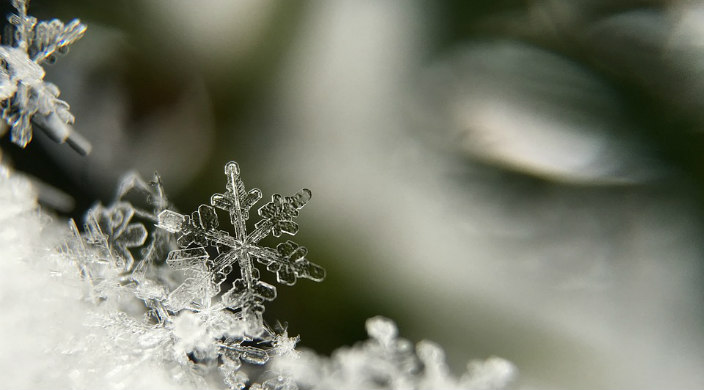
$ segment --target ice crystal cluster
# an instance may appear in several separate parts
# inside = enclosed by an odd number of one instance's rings
[[[91,317],[90,323],[109,332],[119,343],[109,349],[130,367],[136,357],[152,360],[172,373],[174,380],[192,387],[215,387],[223,385],[233,389],[360,388],[500,388],[506,384],[514,372],[512,364],[497,358],[469,364],[467,373],[457,379],[448,373],[442,348],[424,340],[414,347],[409,341],[397,337],[397,327],[388,319],[376,317],[366,322],[370,339],[353,347],[336,351],[331,358],[320,357],[311,352],[295,350],[299,337],[290,337],[283,325],[269,326],[263,316],[265,303],[276,298],[276,288],[260,279],[260,268],[274,274],[278,283],[292,286],[300,277],[321,282],[325,276],[324,269],[308,260],[306,248],[286,239],[273,249],[259,243],[267,236],[293,235],[299,230],[294,218],[311,197],[311,191],[304,189],[292,196],[273,195],[271,201],[258,208],[259,219],[249,230],[247,224],[251,208],[263,197],[259,189],[246,190],[237,163],[231,162],[225,166],[226,192],[212,195],[209,204],[202,204],[189,216],[171,210],[158,175],[148,182],[131,173],[121,181],[115,200],[108,205],[97,204],[86,213],[82,234],[71,220],[69,226],[73,236],[61,249],[66,261],[74,263],[87,286],[85,298],[103,308]],[[233,233],[220,229],[218,210],[226,211]]]
[[[71,129],[71,125],[74,121],[74,117],[69,111],[69,105],[58,97],[60,92],[57,86],[44,80],[45,73],[42,64],[54,62],[57,56],[66,52],[69,46],[81,38],[87,27],[75,19],[66,25],[57,19],[38,22],[36,18],[27,15],[28,0],[12,0],[12,4],[17,12],[8,17],[11,33],[4,36],[3,43],[0,47],[0,86],[1,116],[7,126],[0,130],[0,136],[9,127],[11,141],[23,148],[32,140],[32,123],[40,127],[51,138],[57,142],[67,142],[77,151],[82,154],[89,153],[91,146],[85,139]]]
[[[214,195],[190,214],[179,214],[169,202],[157,173],[148,182],[135,173],[124,176],[110,205],[96,204],[85,213],[81,228],[72,220],[61,228],[36,206],[36,198],[26,180],[0,164],[0,252],[3,256],[0,272],[11,292],[0,291],[0,298],[23,296],[46,317],[61,307],[77,307],[70,319],[78,330],[64,335],[51,325],[44,339],[5,354],[9,356],[29,345],[42,345],[44,356],[57,355],[66,367],[49,370],[36,385],[49,384],[80,388],[166,387],[251,389],[346,388],[496,388],[504,386],[515,373],[511,364],[499,358],[469,364],[467,373],[457,379],[449,373],[441,347],[424,340],[415,346],[398,336],[394,322],[378,316],[366,322],[370,339],[349,348],[341,348],[328,358],[296,349],[299,336],[290,337],[282,324],[269,325],[264,316],[265,304],[277,298],[277,287],[262,280],[262,272],[269,272],[278,284],[294,285],[299,278],[319,282],[325,278],[325,269],[309,260],[306,248],[287,238],[298,233],[297,216],[312,196],[306,188],[291,196],[273,195],[270,201],[257,208],[257,221],[250,221],[250,214],[262,197],[260,189],[246,189],[237,162],[225,164],[225,191]],[[8,45],[1,46],[0,97],[3,118],[11,129],[10,140],[23,147],[32,139],[32,121],[58,141],[68,141],[85,153],[88,147],[69,127],[73,119],[54,85],[43,81],[44,72],[41,66],[82,36],[86,28],[76,20],[65,25],[56,20],[39,23],[27,14],[27,1],[12,0],[17,13],[8,18],[14,31]],[[0,325],[0,335],[18,333],[33,321],[31,316],[22,324]],[[39,249],[43,236],[64,237],[56,247]],[[51,274],[51,283],[26,271],[29,261],[35,272]],[[39,285],[49,285],[54,293],[50,299],[40,292]],[[12,315],[13,321],[20,321],[25,307]],[[264,244],[265,238],[279,242],[273,248]],[[145,383],[145,375],[160,379]]]
[[[260,279],[259,264],[275,274],[278,282],[292,286],[299,277],[320,281],[326,276],[324,269],[306,259],[307,250],[291,241],[282,242],[274,249],[258,244],[266,236],[294,235],[298,229],[294,219],[310,197],[310,191],[303,190],[290,198],[275,194],[270,202],[259,208],[260,219],[248,233],[246,223],[250,209],[263,196],[258,188],[246,192],[237,163],[231,162],[226,165],[226,192],[212,196],[210,205],[204,204],[189,216],[170,210],[158,174],[149,184],[134,173],[124,177],[118,189],[116,199],[109,205],[97,204],[86,213],[82,234],[72,221],[70,227],[74,237],[62,249],[68,258],[75,262],[81,274],[90,286],[88,298],[103,305],[114,305],[114,310],[97,319],[101,326],[115,327],[122,337],[138,336],[148,346],[142,353],[158,356],[166,363],[184,368],[182,376],[194,384],[206,386],[214,368],[219,370],[223,380],[230,388],[243,388],[249,379],[244,365],[264,365],[273,357],[293,349],[297,339],[288,337],[284,327],[273,329],[263,320],[264,302],[276,298],[276,288]],[[227,211],[235,233],[220,230],[216,208]],[[139,312],[140,306],[148,310],[144,319],[133,318],[128,312]],[[228,278],[236,270],[240,270],[238,278]],[[225,291],[222,287],[226,284],[231,287]]]

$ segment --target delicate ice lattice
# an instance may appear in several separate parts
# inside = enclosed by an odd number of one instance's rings
[[[82,155],[90,152],[91,147],[88,141],[73,131],[70,125],[74,122],[74,117],[69,111],[69,105],[58,97],[60,92],[57,86],[44,80],[45,72],[41,65],[55,61],[57,55],[67,52],[69,46],[82,37],[87,27],[75,19],[66,25],[56,19],[38,22],[36,18],[27,15],[28,0],[12,0],[12,4],[17,11],[8,18],[14,33],[6,35],[4,44],[0,48],[0,106],[2,118],[10,128],[10,137],[13,143],[25,148],[32,138],[32,122],[43,130],[56,142],[66,142]]]
[[[169,251],[163,248],[169,236],[160,230],[152,228],[149,233],[145,223],[152,227],[157,221],[157,215],[168,207],[168,202],[159,175],[155,173],[152,180],[148,183],[135,173],[130,173],[121,180],[116,199],[110,206],[96,205],[86,213],[86,224],[88,232],[97,230],[105,234],[109,248],[123,260],[124,264],[119,264],[124,272],[131,271],[137,275],[142,276],[152,264]]]
[[[145,268],[158,257],[158,251],[161,238],[153,235],[162,233],[158,230],[153,229],[152,238],[145,247],[136,251],[147,243],[148,232],[144,222],[156,223],[156,215],[166,208],[168,204],[161,183],[160,177],[155,173],[153,181],[148,184],[136,174],[132,173],[127,175],[122,179],[116,199],[111,205],[107,206],[98,203],[86,212],[85,219],[86,242],[100,247],[104,252],[105,261],[111,263],[113,267],[122,272],[134,271],[143,272]],[[138,205],[127,200],[128,196],[137,196],[145,201],[146,207]],[[135,265],[134,252],[138,252],[138,261]]]
[[[325,276],[325,269],[305,259],[308,250],[291,241],[280,243],[275,250],[258,243],[269,234],[279,238],[283,233],[294,235],[299,229],[294,220],[311,197],[311,191],[304,189],[289,198],[274,193],[271,201],[257,210],[262,219],[256,223],[253,230],[248,233],[246,225],[251,207],[261,199],[263,193],[258,189],[246,190],[241,178],[238,165],[233,161],[224,166],[227,179],[226,193],[212,195],[210,205],[202,204],[189,217],[166,209],[159,214],[159,227],[178,234],[178,244],[181,249],[170,252],[166,261],[173,268],[188,272],[188,278],[169,295],[165,305],[172,311],[187,309],[196,311],[213,309],[211,300],[221,293],[221,287],[235,267],[239,268],[240,277],[233,281],[233,287],[221,295],[220,301],[213,308],[227,308],[239,314],[246,324],[246,332],[255,337],[264,330],[262,324],[263,302],[276,299],[276,288],[260,279],[260,275],[254,261],[265,265],[267,270],[275,273],[279,283],[293,285],[299,277],[321,282]],[[220,229],[216,208],[227,211],[234,229],[234,236]]]
[[[162,262],[168,251],[175,248],[175,242],[166,231],[154,228],[157,219],[157,215],[167,207],[168,203],[162,187],[160,177],[155,173],[152,182],[146,183],[137,173],[130,173],[123,178],[118,189],[116,198],[110,205],[96,204],[86,212],[84,220],[84,233],[80,234],[74,220],[69,225],[74,238],[64,246],[64,251],[73,258],[85,279],[93,286],[90,292],[93,297],[102,299],[125,288],[133,289],[134,296],[144,301],[145,305],[152,310],[152,314],[160,323],[169,316],[161,301],[167,296],[168,287],[158,279],[158,269],[153,265]]]

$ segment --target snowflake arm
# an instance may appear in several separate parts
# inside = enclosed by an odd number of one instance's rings
[[[318,282],[322,281],[325,277],[325,270],[321,267],[309,261],[304,257],[307,255],[307,248],[300,246],[291,240],[278,244],[276,252],[269,248],[255,248],[251,251],[258,261],[266,266],[268,271],[276,273],[278,282],[287,285],[291,285],[295,284],[297,278],[306,278]]]
[[[226,192],[223,194],[214,194],[211,198],[211,204],[215,207],[227,211],[230,215],[231,222],[235,230],[235,239],[242,241],[246,234],[245,222],[249,219],[249,211],[252,206],[262,198],[262,194],[260,190],[255,188],[247,192],[241,179],[239,167],[235,162],[229,162],[225,167],[225,173],[227,177]]]
[[[286,233],[290,235],[295,235],[298,231],[298,225],[293,221],[298,215],[298,211],[307,204],[311,197],[311,191],[307,189],[303,189],[293,196],[287,197],[283,197],[279,194],[274,194],[271,201],[259,209],[258,212],[262,219],[255,225],[256,229],[249,238],[251,242],[255,243],[265,237],[270,233],[275,237],[280,237],[282,233]]]
[[[66,25],[55,18],[50,21],[43,21],[38,24],[35,29],[35,36],[30,47],[31,59],[36,63],[40,64],[45,61],[52,62],[54,59],[53,54],[65,52],[70,45],[82,38],[86,30],[86,26],[77,19],[72,20]]]

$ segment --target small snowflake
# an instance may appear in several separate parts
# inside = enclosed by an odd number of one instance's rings
[[[148,234],[145,226],[141,223],[135,223],[131,222],[134,215],[134,210],[131,205],[125,202],[120,202],[109,207],[105,207],[99,204],[95,206],[88,212],[86,220],[86,225],[92,231],[96,233],[93,237],[98,237],[98,233],[103,236],[108,248],[111,252],[111,257],[118,260],[117,266],[121,269],[127,270],[131,269],[134,263],[134,259],[130,250],[142,246],[145,242]],[[102,242],[103,238],[101,237],[93,242]]]
[[[57,86],[44,80],[45,72],[41,64],[54,62],[58,54],[65,53],[70,45],[82,37],[87,27],[75,19],[65,25],[57,19],[38,22],[36,18],[27,15],[28,0],[12,0],[12,4],[18,12],[7,18],[15,31],[10,40],[11,45],[0,45],[0,104],[1,116],[10,128],[10,137],[12,142],[24,148],[32,139],[32,122],[46,132],[49,137],[58,143],[67,142],[82,155],[90,152],[91,147],[88,141],[73,131],[70,125],[74,122],[74,117],[69,111],[69,105],[58,97],[60,92]]]
[[[161,264],[169,251],[176,248],[175,241],[169,233],[155,227],[158,214],[168,206],[161,183],[160,177],[155,173],[152,182],[147,182],[135,173],[129,173],[122,178],[114,201],[108,205],[97,203],[86,212],[84,219],[84,232],[80,233],[74,220],[68,222],[72,236],[62,247],[61,251],[73,258],[83,278],[90,283],[89,296],[93,299],[101,299],[130,290],[135,297],[143,301],[149,312],[148,317],[162,324],[170,317],[162,302],[168,295],[169,288],[160,277]]]
[[[163,248],[166,238],[162,230],[154,229],[150,232],[145,225],[145,221],[153,223],[157,221],[157,215],[169,205],[164,193],[159,175],[155,173],[154,178],[150,183],[145,182],[137,173],[129,173],[121,179],[116,198],[108,207],[98,203],[86,212],[85,221],[86,241],[90,244],[101,247],[105,255],[105,259],[123,272],[133,271],[138,274],[143,274],[150,265],[161,255],[165,255]],[[146,241],[150,235],[152,240]],[[142,205],[136,202],[141,201]]]
[[[196,311],[210,308],[212,298],[220,293],[221,286],[237,266],[241,276],[234,281],[232,288],[222,295],[218,308],[227,308],[238,313],[247,325],[248,334],[255,336],[263,331],[262,314],[264,310],[263,302],[276,299],[276,288],[260,279],[259,271],[255,266],[254,260],[266,266],[267,270],[276,274],[278,283],[293,285],[298,278],[305,278],[320,282],[325,276],[325,269],[305,259],[308,250],[291,241],[280,243],[275,250],[258,243],[269,234],[279,238],[283,233],[294,235],[299,229],[294,220],[311,197],[311,192],[305,188],[293,196],[272,195],[272,201],[259,208],[258,213],[261,217],[251,232],[247,232],[246,222],[249,218],[249,211],[263,196],[259,189],[246,190],[237,163],[231,162],[224,167],[227,178],[226,193],[212,195],[210,205],[201,205],[189,216],[166,210],[160,213],[158,226],[172,233],[178,233],[178,244],[181,249],[170,252],[166,261],[171,267],[185,271],[189,277],[170,294],[166,304],[172,312],[187,309]],[[234,229],[234,236],[220,229],[216,208],[227,211]]]

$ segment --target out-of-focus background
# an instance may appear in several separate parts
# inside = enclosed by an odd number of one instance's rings
[[[305,186],[313,191],[313,198],[302,214],[296,241],[308,247],[311,260],[327,268],[328,278],[319,284],[303,280],[293,287],[279,286],[279,298],[267,307],[266,319],[288,321],[289,333],[301,335],[303,345],[324,354],[364,338],[363,320],[378,313],[396,320],[402,334],[413,341],[426,338],[442,344],[455,373],[470,359],[497,355],[513,361],[520,370],[517,388],[704,388],[704,241],[704,2],[669,0],[465,0],[419,1],[123,0],[106,2],[32,0],[29,11],[39,18],[80,19],[89,26],[86,36],[48,70],[47,79],[58,85],[77,118],[76,129],[93,143],[93,153],[85,159],[39,135],[24,152],[2,139],[3,159],[74,197],[76,208],[63,214],[77,217],[97,199],[109,201],[121,174],[134,168],[146,176],[159,170],[172,201],[183,211],[190,211],[224,188],[223,164],[236,159],[248,187],[260,187],[267,198],[274,192],[290,194]]]

